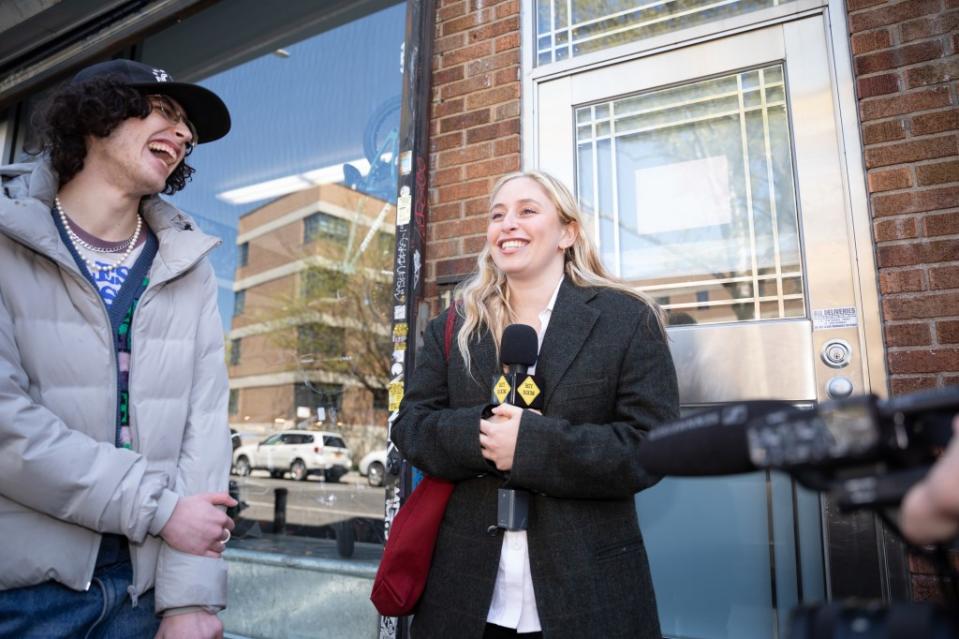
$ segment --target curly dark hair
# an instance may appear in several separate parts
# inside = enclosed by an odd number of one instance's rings
[[[40,111],[37,126],[43,150],[48,153],[53,167],[59,175],[61,185],[68,183],[76,174],[82,170],[87,151],[85,137],[91,135],[103,138],[110,135],[122,121],[132,117],[145,118],[151,114],[151,106],[146,96],[137,90],[124,85],[120,79],[108,76],[94,79],[75,85],[69,83],[56,91],[49,99],[45,108]],[[195,170],[183,160],[167,179],[163,194],[171,195],[183,189],[192,178]]]

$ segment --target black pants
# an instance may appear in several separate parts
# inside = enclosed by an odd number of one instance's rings
[[[542,639],[543,635],[542,632],[522,633],[518,633],[515,629],[502,627],[491,623],[487,623],[485,629],[483,639],[510,639],[514,638],[521,639]]]

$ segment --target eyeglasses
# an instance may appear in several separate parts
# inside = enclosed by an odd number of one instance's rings
[[[164,96],[156,95],[149,95],[148,98],[152,111],[156,111],[172,125],[184,123],[191,133],[191,141],[186,144],[186,153],[188,154],[192,152],[198,142],[198,135],[194,125],[181,110],[176,107],[172,102]]]

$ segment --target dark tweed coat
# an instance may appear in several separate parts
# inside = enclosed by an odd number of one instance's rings
[[[566,281],[562,284],[541,348],[536,373],[543,382],[545,402],[542,416],[526,411],[521,421],[513,467],[507,485],[532,491],[528,535],[531,574],[544,638],[660,639],[661,635],[644,544],[638,525],[633,495],[658,481],[637,464],[635,451],[652,426],[678,417],[678,390],[672,359],[647,305],[616,290],[579,288]],[[429,323],[414,372],[392,432],[395,443],[408,460],[428,474],[458,482],[450,500],[438,538],[427,586],[413,621],[413,639],[481,638],[484,630],[498,568],[503,533],[495,528],[497,490],[505,481],[482,457],[479,442],[480,413],[490,397],[492,376],[500,369],[489,333],[471,349],[475,381],[467,373],[454,339],[448,365],[443,354],[445,312]]]

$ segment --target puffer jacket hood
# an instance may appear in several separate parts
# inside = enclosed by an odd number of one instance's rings
[[[155,584],[157,611],[186,606],[225,607],[226,573],[224,560],[187,555],[170,548],[158,536],[182,495],[226,490],[231,457],[226,405],[228,395],[222,327],[216,305],[217,280],[206,256],[220,241],[199,231],[193,220],[159,197],[144,198],[140,212],[160,243],[149,274],[150,282],[133,316],[129,382],[134,451],[114,447],[116,404],[116,359],[107,309],[94,286],[81,272],[59,234],[50,212],[59,182],[47,162],[0,167],[0,534],[6,549],[0,556],[0,591],[54,579],[75,590],[89,589],[101,533],[119,533],[129,538],[135,578],[130,593],[134,600]]]
[[[58,180],[48,162],[38,162],[0,166],[0,232],[40,253],[44,254],[79,273],[79,269],[66,247],[60,239],[49,211],[53,206],[58,187]],[[141,209],[145,222],[157,236],[159,241],[158,261],[151,272],[151,280],[165,281],[190,268],[216,247],[221,241],[200,231],[194,220],[160,197],[155,195],[144,199]]]

